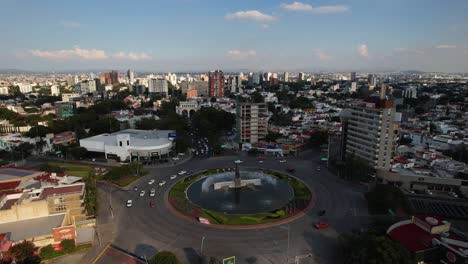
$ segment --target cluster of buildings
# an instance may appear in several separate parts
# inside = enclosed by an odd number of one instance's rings
[[[77,244],[92,243],[94,239],[94,233],[95,221],[94,216],[87,214],[85,207],[86,188],[80,177],[57,173],[53,173],[12,166],[0,167],[0,236],[4,245],[0,254],[4,253],[15,243],[26,240],[31,241],[39,248],[49,244],[56,245],[65,239],[72,239]]]

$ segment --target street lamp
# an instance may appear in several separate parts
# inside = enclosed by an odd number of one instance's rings
[[[204,236],[203,235],[201,242],[201,247],[200,252],[201,258],[203,255],[203,251],[204,241],[206,237]]]
[[[283,229],[286,229],[288,233],[287,232],[288,237],[287,240],[288,238],[287,246],[286,259],[286,263],[289,263],[289,257],[290,241],[290,226],[288,223],[287,226],[276,226]]]

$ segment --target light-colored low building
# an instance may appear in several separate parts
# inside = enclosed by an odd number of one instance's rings
[[[80,146],[86,148],[88,151],[101,153],[105,154],[106,159],[120,159],[121,161],[130,160],[149,160],[160,159],[165,157],[169,157],[175,146],[174,140],[176,136],[176,131],[172,130],[155,130],[151,131],[131,129],[128,129],[110,134],[103,134],[80,140]]]

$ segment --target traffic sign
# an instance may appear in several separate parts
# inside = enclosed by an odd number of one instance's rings
[[[235,264],[236,260],[235,262],[235,256],[234,256],[227,258],[223,259],[222,264]]]

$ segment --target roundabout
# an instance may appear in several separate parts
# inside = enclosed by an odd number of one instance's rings
[[[240,226],[257,225],[267,223],[271,223],[289,218],[308,208],[311,202],[312,194],[308,187],[301,181],[289,175],[276,171],[272,171],[260,168],[244,168],[240,170],[238,165],[234,168],[226,168],[210,169],[196,173],[177,182],[169,192],[169,202],[175,210],[193,220],[216,225],[227,225],[231,227]]]
[[[100,208],[105,209],[107,204],[112,204],[112,214],[103,212],[98,217],[99,225],[110,225],[114,227],[112,235],[112,244],[140,256],[150,256],[162,250],[175,252],[184,263],[197,263],[193,260],[201,254],[221,258],[235,255],[238,263],[260,264],[267,263],[286,263],[286,259],[307,254],[313,254],[314,263],[341,263],[336,253],[337,238],[340,233],[366,226],[368,221],[367,207],[362,190],[341,181],[326,170],[316,171],[315,169],[320,163],[319,156],[309,152],[299,157],[288,159],[287,163],[280,163],[276,158],[269,159],[260,165],[254,157],[242,156],[243,164],[240,172],[252,168],[265,170],[272,173],[278,172],[287,176],[286,169],[293,167],[295,171],[292,177],[303,183],[310,191],[312,197],[306,208],[289,217],[271,222],[251,222],[239,224],[223,224],[213,223],[209,225],[201,223],[197,219],[200,215],[180,212],[174,208],[170,194],[176,185],[190,177],[214,168],[230,168],[233,173],[233,161],[239,156],[228,156],[206,159],[195,159],[175,167],[148,169],[148,174],[137,183],[140,190],[156,189],[156,197],[140,196],[138,191],[133,191],[131,186],[126,190],[102,184],[98,187],[105,199],[101,201]],[[330,228],[323,230],[316,230],[313,225],[319,221],[324,221],[330,224]],[[170,178],[182,170],[198,172],[188,176],[178,176],[174,179]],[[135,202],[131,208],[126,208],[125,204],[130,198]],[[318,214],[323,208],[328,212],[323,217]],[[157,182],[152,185],[147,185],[152,178]],[[157,184],[163,181],[167,182],[162,187]],[[185,196],[185,191],[190,185],[189,183],[182,192]],[[232,178],[221,181],[233,181]],[[150,208],[151,202],[156,205]],[[237,215],[232,214],[233,219]],[[218,214],[225,214],[213,211]],[[258,186],[246,187],[253,188]]]

